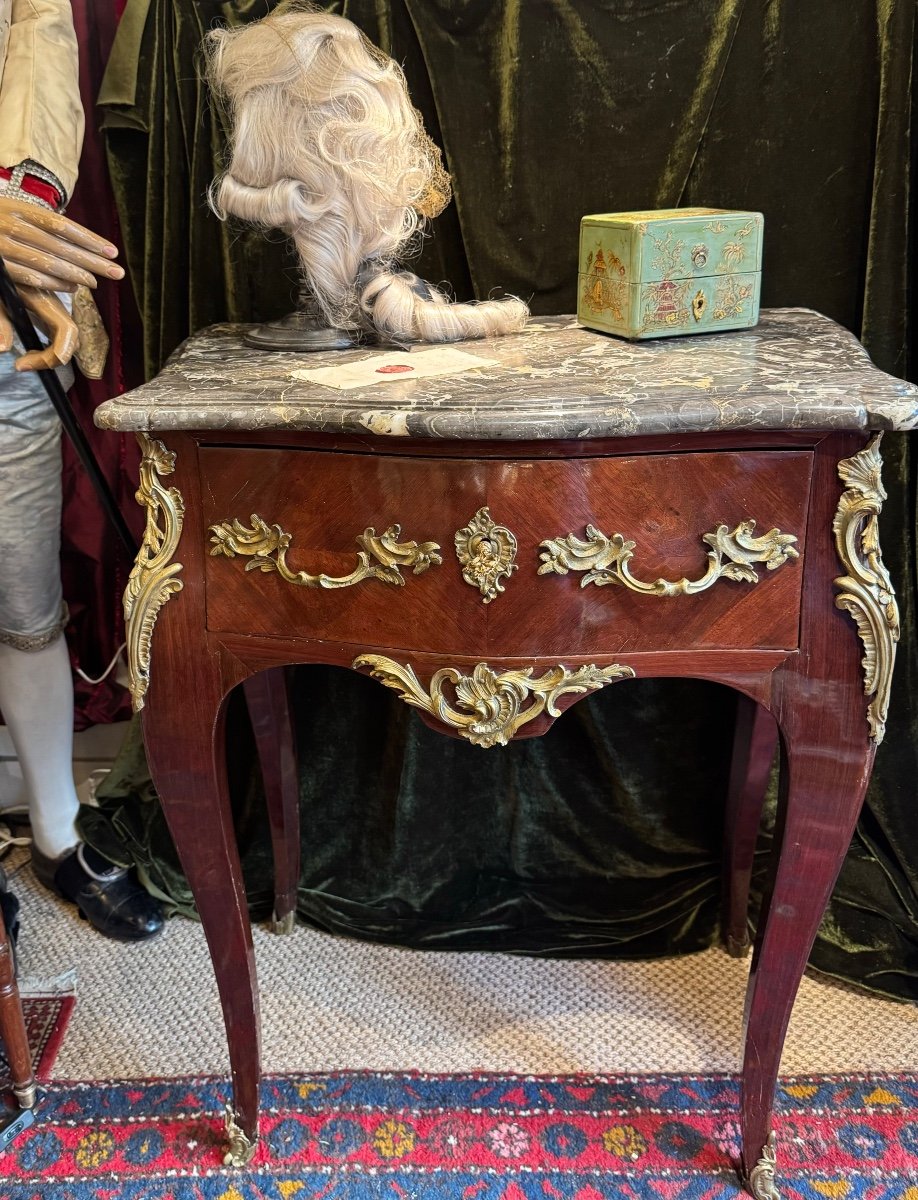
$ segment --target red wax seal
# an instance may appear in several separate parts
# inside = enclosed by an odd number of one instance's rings
[[[405,364],[389,364],[376,369],[376,373],[387,374],[396,374],[412,372],[415,367]]]

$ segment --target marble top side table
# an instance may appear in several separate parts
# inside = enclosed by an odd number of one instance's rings
[[[850,840],[884,727],[899,626],[893,589],[879,552],[880,432],[918,427],[918,389],[875,370],[855,338],[827,319],[806,310],[771,310],[749,331],[631,344],[583,329],[567,316],[536,321],[521,335],[461,347],[486,362],[463,373],[412,379],[411,370],[352,391],[299,379],[298,370],[362,360],[373,348],[306,357],[248,351],[240,327],[216,326],[189,339],[154,381],[99,408],[99,426],[137,432],[143,449],[139,500],[147,509],[147,532],[125,595],[133,698],[142,713],[150,766],[209,940],[227,1027],[234,1087],[229,1160],[246,1162],[258,1137],[258,1004],[252,943],[226,787],[224,716],[228,691],[258,673],[298,662],[328,662],[371,674],[440,730],[496,752],[512,738],[539,735],[579,696],[636,677],[689,676],[724,682],[742,694],[746,713],[771,713],[783,746],[782,832],[775,845],[773,887],[758,923],[747,1001],[742,1090],[743,1173],[759,1200],[777,1195],[771,1109],[785,1029],[816,929]],[[754,785],[754,717],[738,729],[726,838],[731,920],[745,919],[745,885],[761,800]],[[741,944],[745,926],[727,934]]]

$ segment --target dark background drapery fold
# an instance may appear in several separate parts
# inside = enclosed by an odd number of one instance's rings
[[[63,589],[72,616],[66,632],[73,666],[84,674],[75,676],[75,722],[77,729],[126,717],[130,710],[129,697],[112,672],[104,675],[125,635],[120,601],[131,565],[110,526],[89,480],[67,438],[62,443],[63,495],[61,562]],[[142,382],[142,360],[139,344],[139,320],[130,287],[102,279],[94,295],[112,344],[102,380],[89,380],[78,373],[69,397],[102,470],[138,538],[143,518],[133,501],[139,454],[134,438],[105,435],[93,425],[92,412],[104,400]],[[87,121],[77,185],[68,207],[69,216],[120,245],[118,214],[108,177],[103,137],[94,103],[118,24],[122,0],[71,0],[80,52],[79,89]]]
[[[536,314],[574,310],[578,220],[586,212],[695,203],[765,212],[764,304],[813,306],[860,334],[879,367],[904,375],[915,338],[909,303],[913,249],[915,0],[852,0],[845,7],[823,0],[351,0],[326,6],[349,17],[404,64],[412,93],[453,174],[456,198],[425,242],[417,269],[467,297],[500,286],[529,298]],[[299,670],[297,707],[304,763],[302,915],[326,929],[413,945],[637,957],[699,949],[716,937],[720,834],[735,701],[727,690],[701,683],[638,681],[582,701],[545,737],[490,753],[432,734],[403,706],[367,680],[325,667]],[[271,3],[129,0],[103,96],[110,166],[143,326],[148,375],[190,330],[219,319],[267,319],[288,310],[296,284],[285,242],[215,221],[204,203],[205,188],[220,166],[223,133],[195,69],[200,41],[210,25],[261,17]],[[915,640],[915,468],[907,438],[886,435],[888,501],[882,523],[884,552],[899,588],[903,627],[890,722],[864,813],[812,958],[815,967],[892,995],[918,1000],[918,841],[913,828],[918,774],[918,657]],[[136,731],[86,828],[96,842],[134,854],[153,882],[180,905],[188,901],[143,766]],[[271,883],[264,820],[243,721],[237,712],[235,802],[251,898],[257,912],[269,908]]]

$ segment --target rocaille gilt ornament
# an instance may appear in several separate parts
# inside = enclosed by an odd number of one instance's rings
[[[227,1104],[224,1111],[224,1127],[228,1145],[224,1158],[224,1164],[228,1166],[243,1167],[249,1163],[254,1154],[257,1147],[257,1141],[248,1137],[238,1124],[231,1106]]]
[[[899,614],[894,589],[881,555],[878,520],[886,494],[882,484],[881,434],[877,433],[863,451],[839,463],[838,473],[846,488],[840,499],[833,526],[838,556],[846,572],[833,581],[842,593],[836,597],[836,607],[849,613],[854,619],[865,650],[863,660],[865,694],[871,698],[866,713],[871,736],[878,745],[884,738],[892,675],[900,632]]]
[[[477,664],[469,676],[456,668],[446,667],[435,672],[426,691],[412,668],[380,655],[364,654],[354,659],[352,665],[356,669],[367,668],[373,677],[397,692],[406,703],[428,713],[472,743],[485,748],[508,743],[522,727],[546,711],[552,718],[561,715],[555,704],[562,695],[596,690],[614,681],[635,676],[633,668],[616,664],[600,668],[592,664],[570,670],[560,663],[536,679],[532,678],[533,668],[496,671],[483,662]],[[444,685],[450,685],[455,695],[455,707],[444,693]]]
[[[776,1170],[776,1135],[772,1130],[762,1151],[762,1156],[749,1173],[749,1189],[755,1200],[780,1200],[780,1194],[777,1188],[775,1176]]]
[[[344,576],[314,575],[305,571],[293,572],[287,564],[285,556],[293,537],[278,525],[269,525],[256,514],[251,515],[251,527],[246,527],[237,519],[210,526],[212,548],[211,555],[232,558],[237,555],[251,556],[252,560],[245,566],[246,571],[277,572],[286,582],[299,587],[332,589],[350,587],[368,579],[375,579],[394,586],[403,586],[406,582],[400,571],[400,567],[411,568],[415,576],[424,572],[431,566],[442,564],[438,543],[399,542],[401,527],[395,523],[379,536],[371,526],[355,539],[360,547],[356,569]]]
[[[517,570],[515,560],[517,549],[517,540],[508,527],[494,523],[487,506],[479,509],[470,522],[455,534],[456,553],[462,568],[463,579],[469,584],[479,588],[485,604],[490,603],[505,587],[499,580]]]
[[[635,542],[618,533],[607,536],[591,524],[586,527],[586,541],[572,534],[542,542],[540,574],[554,573],[563,575],[570,571],[586,571],[580,586],[618,584],[641,594],[667,597],[695,594],[706,590],[721,578],[739,582],[757,583],[759,578],[754,564],[765,563],[767,570],[775,570],[790,559],[800,557],[795,547],[796,537],[773,528],[760,537],[754,537],[755,521],[748,520],[739,523],[732,531],[725,524],[702,536],[709,548],[707,571],[698,579],[641,581],[631,574],[629,563],[634,556]]]
[[[140,483],[135,499],[147,510],[145,531],[123,598],[128,660],[129,688],[135,713],[143,709],[150,680],[152,635],[160,609],[171,596],[182,589],[183,583],[178,577],[183,564],[172,561],[181,536],[185,504],[177,488],[163,486],[158,478],[171,474],[175,466],[175,454],[166,450],[162,442],[142,432],[136,435],[141,448]]]

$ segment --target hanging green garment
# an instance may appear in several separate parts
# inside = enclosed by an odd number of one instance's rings
[[[915,219],[909,205],[916,0],[850,0],[841,19],[835,0],[531,0],[348,0],[326,6],[349,17],[401,62],[430,134],[443,146],[457,197],[426,239],[417,270],[430,279],[449,279],[461,299],[499,287],[527,298],[536,314],[574,311],[578,222],[582,213],[693,204],[762,210],[766,216],[763,304],[815,307],[860,334],[880,368],[904,375],[915,333],[907,308]],[[308,666],[297,673],[304,862],[298,908],[305,919],[334,932],[431,948],[489,948],[541,954],[640,957],[700,950],[717,937],[721,833],[735,703],[728,689],[691,681],[636,681],[580,701],[546,736],[490,753],[436,734],[373,681],[336,669]],[[205,205],[206,187],[220,168],[224,132],[199,77],[199,46],[208,27],[261,17],[271,3],[130,0],[102,94],[112,173],[126,239],[127,260],[145,322],[146,369],[152,375],[187,332],[214,321],[269,319],[289,310],[297,285],[286,243],[216,220]],[[889,724],[861,821],[811,960],[816,968],[894,996],[918,1000],[918,651],[915,639],[915,465],[906,438],[887,436],[883,547],[900,595],[903,628]],[[187,912],[190,899],[152,790],[136,729],[84,826],[89,839],[117,858],[135,857],[154,887]],[[233,800],[253,913],[270,911],[272,880],[266,822],[241,700],[233,697]]]

